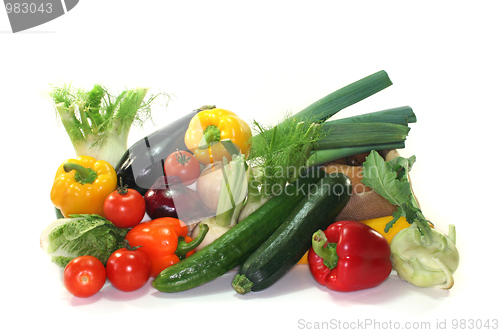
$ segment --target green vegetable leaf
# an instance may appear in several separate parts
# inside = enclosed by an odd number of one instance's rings
[[[409,181],[408,175],[411,170],[412,167],[416,160],[416,158],[413,154],[409,159],[399,156],[387,162],[391,165],[393,170],[397,172],[397,179],[401,181]]]
[[[396,163],[386,162],[374,149],[363,164],[363,183],[374,190],[379,194],[385,198],[391,203],[398,206],[403,206],[403,204],[409,201],[412,194],[411,191],[411,184],[403,177],[408,177],[397,173],[393,167],[401,165]]]
[[[408,174],[416,159],[414,155],[408,159],[401,157],[396,158],[390,161],[386,161],[373,149],[363,164],[363,178],[362,182],[393,204],[398,206],[397,210],[393,213],[393,218],[386,226],[385,231],[387,232],[400,217],[405,217],[409,224],[416,222],[419,230],[423,237],[423,244],[427,246],[432,243],[432,235],[428,220],[426,220],[412,192]]]
[[[127,233],[127,229],[122,229],[115,226],[109,221],[98,215],[93,215],[83,214],[81,215],[72,215],[70,218],[58,220],[56,224],[52,225],[44,232],[47,236],[44,242],[46,245],[45,249],[47,253],[53,257],[52,261],[63,267],[73,258],[84,255],[91,255],[96,257],[105,265],[108,258],[115,250],[124,247],[124,239]]]

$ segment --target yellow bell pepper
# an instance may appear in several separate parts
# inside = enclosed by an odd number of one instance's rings
[[[308,255],[309,251],[307,251],[299,261],[298,263],[297,261],[297,265],[308,264]]]
[[[387,240],[390,245],[393,237],[400,231],[409,227],[410,225],[404,217],[399,218],[394,224],[388,231],[386,234],[385,229],[386,225],[393,219],[392,215],[383,217],[365,220],[359,221],[371,227],[378,232]]]
[[[241,154],[248,156],[250,148],[251,130],[248,124],[234,113],[230,111],[218,108],[202,110],[193,117],[185,134],[185,143],[187,148],[192,151],[198,161],[203,164],[209,164],[219,161],[222,161],[224,156],[230,161],[231,155],[221,141],[225,140],[229,140],[240,150]]]
[[[54,206],[60,210],[64,217],[68,217],[72,214],[98,214],[104,217],[103,207],[104,201],[107,196],[116,189],[117,183],[117,176],[115,170],[110,163],[87,156],[80,156],[75,159],[69,159],[62,163],[56,173],[53,185],[51,191],[51,199]]]

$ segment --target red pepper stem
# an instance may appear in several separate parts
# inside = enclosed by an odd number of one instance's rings
[[[75,176],[75,180],[80,183],[82,184],[93,183],[97,178],[97,172],[96,172],[90,168],[85,168],[84,166],[74,163],[66,162],[63,167],[65,172],[69,172],[73,170],[75,170],[76,171]]]
[[[322,230],[319,230],[313,234],[312,239],[312,246],[313,250],[317,255],[323,259],[323,262],[330,270],[336,268],[338,261],[338,257],[336,253],[336,248],[337,244],[333,243],[328,243],[327,238],[325,234]]]
[[[208,225],[201,223],[199,226],[199,233],[196,238],[189,242],[186,242],[184,237],[179,237],[178,245],[177,249],[175,253],[181,260],[185,258],[187,253],[193,250],[199,245],[201,244],[209,230],[209,229]]]
[[[132,247],[126,238],[124,241],[124,246],[127,250],[132,251],[134,251],[143,246],[141,245]]]

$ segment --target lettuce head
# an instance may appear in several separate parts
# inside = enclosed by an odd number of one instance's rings
[[[109,221],[99,215],[93,214],[83,214],[79,215],[72,215],[68,218],[64,218],[58,219],[51,223],[42,233],[40,239],[41,248],[52,257],[52,261],[62,267],[64,267],[74,258],[84,255],[91,255],[97,258],[105,265],[108,258],[114,251],[125,246],[124,240],[128,230],[117,227]]]

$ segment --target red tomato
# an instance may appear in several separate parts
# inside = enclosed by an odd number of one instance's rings
[[[106,280],[106,270],[104,266],[95,256],[85,255],[76,258],[70,261],[64,270],[63,277],[63,281],[66,288],[69,292],[75,296],[84,298],[92,296],[102,289]]]
[[[179,178],[182,182],[186,186],[194,183],[197,179],[200,173],[200,164],[196,158],[188,151],[177,151],[170,154],[165,161],[164,165],[164,169],[166,176],[175,176]]]
[[[146,204],[142,195],[137,191],[133,189],[127,189],[126,187],[120,186],[118,189],[108,195],[105,200],[103,207],[105,218],[112,222],[116,226],[120,228],[132,228],[141,222],[144,217],[146,210]]]
[[[146,284],[150,276],[151,268],[151,262],[146,254],[129,247],[125,248],[122,248],[112,253],[107,262],[106,269],[108,279],[113,286],[119,290],[126,292],[136,291]]]

